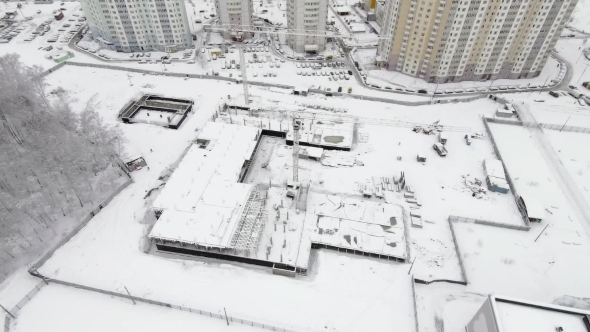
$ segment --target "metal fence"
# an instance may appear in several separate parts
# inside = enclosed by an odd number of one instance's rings
[[[416,294],[415,287],[415,280],[413,276],[413,274],[411,280],[411,285],[413,301],[414,314],[415,324],[415,331],[417,332],[421,331],[419,329],[419,322],[418,315]]]
[[[492,226],[504,228],[525,231],[529,231],[531,227],[530,225],[517,225],[498,222],[474,218],[450,215],[449,218],[452,222],[459,222],[472,223]]]
[[[150,70],[103,64],[84,63],[69,61],[65,61],[41,74],[44,76],[66,65],[85,67],[98,68],[138,73],[151,75],[184,78],[196,78],[203,79],[220,80],[229,82],[240,83],[240,79],[219,76],[181,73],[161,72]],[[310,89],[311,92],[327,95],[328,94],[347,97],[356,99],[374,101],[407,106],[419,106],[431,104],[431,101],[404,101],[386,98],[335,92],[327,92],[322,90]],[[465,98],[449,99],[436,99],[433,103],[447,103],[468,102],[487,97],[485,95],[478,95]],[[269,87],[275,87],[287,89],[294,89],[294,86],[279,84],[247,80],[249,85]]]
[[[126,182],[122,184],[108,197],[101,203],[96,205],[95,209],[81,221],[81,223],[71,231],[68,235],[63,238],[54,246],[50,250],[40,257],[37,261],[33,263],[29,269],[29,273],[34,275],[38,272],[35,271],[42,266],[53,254],[73,237],[83,228],[87,225],[87,224],[92,218],[101,208],[106,206],[110,201],[133,181],[130,177]]]
[[[500,119],[494,119],[488,118],[484,116],[483,118],[484,126],[492,144],[495,153],[497,157],[502,163],[504,167],[505,175],[514,199],[517,200],[518,195],[516,189],[509,172],[505,162],[503,159],[501,154],[497,146],[495,139],[487,121],[491,122],[502,123],[495,121]],[[524,225],[530,229],[530,223],[527,216],[519,208]],[[492,119],[494,121],[488,121]],[[499,121],[505,121],[504,119]]]
[[[239,323],[241,324],[279,332],[294,332],[295,330],[290,327],[280,327],[275,325],[262,323],[227,315],[218,314],[209,311],[196,309],[189,307],[171,304],[166,302],[156,301],[140,297],[96,288],[77,284],[56,279],[49,278],[45,278],[46,281],[67,286],[99,293],[116,297],[149,304],[161,306],[182,311],[185,311],[198,314],[212,318],[223,320],[232,323]]]
[[[44,281],[42,279],[38,284],[15,305],[10,311],[12,315],[16,316],[21,309],[43,288],[43,287],[48,284]]]
[[[452,221],[451,222],[450,216],[447,220],[450,228],[451,234],[457,257],[458,257],[459,265],[461,272],[462,281],[465,282],[465,286],[468,282],[467,276],[465,270],[461,253],[456,237]]]
[[[488,117],[484,117],[488,122],[502,124],[526,127],[527,128],[540,128],[571,132],[590,133],[590,128],[584,127],[573,126],[569,126],[565,124],[550,124],[546,123],[526,122],[514,119],[504,119]]]

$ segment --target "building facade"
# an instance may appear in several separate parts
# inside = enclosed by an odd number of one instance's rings
[[[328,10],[328,0],[287,0],[287,25],[289,29],[299,30],[300,34],[291,34],[287,38],[288,45],[297,52],[309,52],[314,53],[321,52],[325,49],[326,37],[301,34],[304,31],[313,33],[316,32],[324,33],[326,30],[326,26]]]
[[[253,11],[253,2],[250,0],[216,0],[215,5],[221,25],[253,26],[253,21],[252,17]],[[244,35],[236,29],[236,31],[226,30],[223,33],[224,38],[233,38],[240,39],[249,37],[250,34]]]
[[[93,36],[103,47],[122,52],[160,51],[173,52],[179,49],[191,48],[192,42],[192,36],[183,0],[81,0],[81,5],[86,17]]]
[[[386,1],[377,1],[375,9],[376,23],[380,26],[378,27],[382,27],[385,15],[386,3]]]
[[[449,82],[467,80],[484,80],[504,78],[513,79],[534,77],[539,75],[556,43],[578,0],[409,0],[391,0],[386,3],[385,14],[381,28],[382,38],[378,44],[377,63],[389,69],[413,76],[423,78],[429,82]]]

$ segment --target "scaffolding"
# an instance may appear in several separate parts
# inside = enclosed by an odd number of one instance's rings
[[[242,250],[252,252],[256,252],[258,247],[267,217],[265,206],[266,204],[266,192],[252,190],[250,193],[244,209],[234,232],[230,243],[230,247],[237,250]]]

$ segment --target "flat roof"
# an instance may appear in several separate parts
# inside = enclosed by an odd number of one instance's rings
[[[338,119],[330,120],[324,119],[318,120],[302,119],[302,124],[299,131],[300,135],[299,142],[313,144],[319,146],[328,147],[349,148],[352,146],[354,133],[354,122],[349,122],[339,121]],[[292,141],[293,137],[292,126],[289,126],[286,137],[287,141]]]
[[[500,160],[490,159],[485,159],[484,161],[484,165],[485,171],[487,176],[493,177],[501,179],[505,179],[505,173],[503,165],[501,161]]]
[[[402,207],[384,202],[376,202],[359,198],[345,197],[318,193],[311,191],[308,196],[308,203],[306,221],[308,228],[312,230],[311,241],[317,243],[332,245],[337,247],[356,250],[371,253],[405,258],[406,252],[403,216]]]
[[[589,332],[582,320],[584,315],[590,314],[590,312],[585,312],[577,309],[558,306],[540,304],[524,301],[498,298],[496,297],[494,302],[499,326],[503,332],[539,331],[540,332],[544,331],[551,332],[556,331],[556,327],[562,327],[564,332]]]
[[[199,134],[197,144],[192,145],[151,207],[163,211],[149,236],[170,240],[216,247],[227,247],[237,221],[252,189],[252,185],[237,182],[241,173],[244,162],[250,158],[255,148],[260,131],[258,128],[214,122],[208,122]]]

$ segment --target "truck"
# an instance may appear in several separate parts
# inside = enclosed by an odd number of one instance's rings
[[[447,150],[443,144],[439,143],[435,143],[433,146],[433,149],[440,155],[438,156],[445,157],[447,154]]]
[[[439,143],[443,144],[443,145],[447,143],[447,137],[445,133],[444,132],[440,132],[439,135]]]

